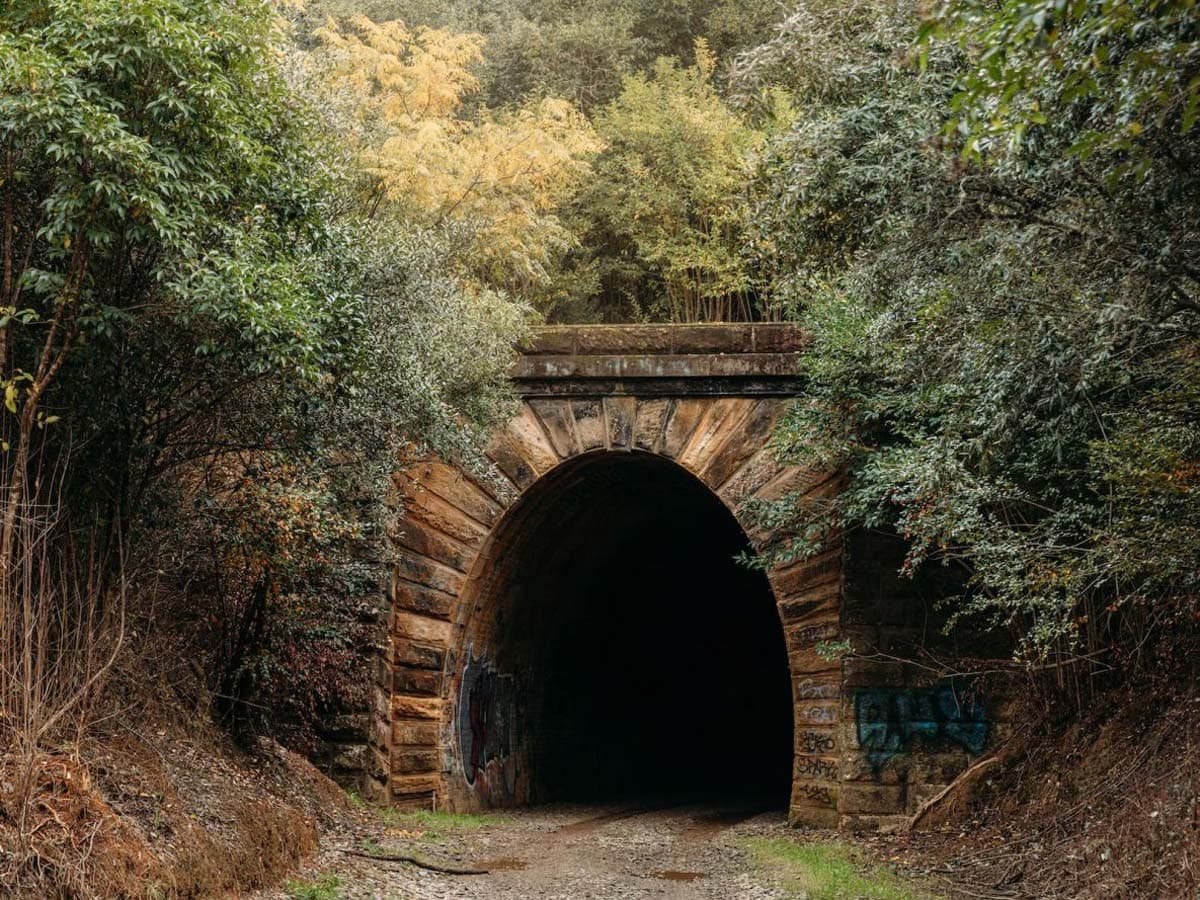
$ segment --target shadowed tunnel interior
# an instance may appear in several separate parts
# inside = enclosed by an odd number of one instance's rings
[[[476,600],[484,625],[471,646],[488,648],[501,684],[508,739],[506,750],[526,772],[509,780],[527,785],[509,802],[612,799],[751,799],[787,805],[792,759],[791,689],[782,630],[765,576],[734,561],[747,542],[736,520],[708,488],[676,464],[651,454],[595,453],[568,462],[535,484],[505,524],[492,569]]]

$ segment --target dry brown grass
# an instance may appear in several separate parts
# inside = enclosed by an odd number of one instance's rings
[[[1064,728],[1056,729],[1039,718],[1046,711],[1030,706],[1021,745],[963,809],[957,824],[893,840],[885,849],[918,868],[944,875],[951,895],[978,898],[1058,898],[1074,900],[1097,898],[1188,898],[1200,897],[1200,689],[1194,676],[1176,671],[1100,694],[1088,711]]]
[[[77,761],[61,756],[40,753],[32,761],[31,789],[27,799],[17,787],[26,777],[24,760],[8,755],[0,764],[0,847],[5,848],[0,879],[19,896],[124,897],[142,895],[129,890],[130,886],[149,885],[161,880],[162,865],[137,829],[117,815],[95,785],[88,770]],[[26,821],[25,852],[17,851],[22,842],[15,823]]]
[[[15,790],[0,795],[0,882],[17,898],[180,898],[225,896],[279,882],[316,849],[320,820],[339,815],[349,807],[345,793],[301,758],[265,741],[258,753],[249,754],[232,745],[217,729],[140,721],[137,728],[122,728],[120,734],[99,735],[87,745],[86,763],[47,753],[39,757],[32,806],[25,813],[31,824],[32,852],[20,854],[16,827]],[[0,768],[0,784],[13,785],[8,768]]]

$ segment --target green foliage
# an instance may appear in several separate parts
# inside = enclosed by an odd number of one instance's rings
[[[334,873],[324,873],[312,881],[294,880],[287,881],[284,887],[290,900],[338,900],[343,896],[341,890],[343,883],[342,877]]]
[[[764,36],[782,8],[776,0],[614,0],[585,4],[554,0],[512,0],[502,3],[455,0],[441,5],[418,0],[317,0],[304,13],[305,28],[321,25],[329,14],[347,21],[360,13],[404,31],[429,49],[464,41],[480,53],[436,71],[438,83],[470,86],[460,94],[461,106],[442,121],[426,117],[382,130],[346,122],[352,142],[368,136],[368,173],[377,180],[376,192],[411,221],[456,221],[479,239],[461,261],[481,283],[518,292],[549,317],[574,321],[652,317],[683,320],[751,317],[758,297],[744,259],[747,174],[762,130],[790,114],[782,92],[769,90],[755,113],[756,126],[722,102],[723,62]],[[361,99],[386,90],[393,75],[422,68],[416,53],[407,62],[354,84],[351,94]],[[593,178],[586,162],[601,148],[577,110],[620,146],[604,156],[608,170]],[[529,177],[527,156],[552,163],[541,168],[548,177]],[[352,30],[368,37],[372,27],[358,19]],[[338,40],[338,49],[357,57],[358,49]],[[336,29],[317,29],[327,42]]]
[[[478,0],[318,0],[308,5],[307,20],[363,14],[378,22],[396,18],[412,25],[482,33],[486,36],[485,59],[480,71],[482,105],[491,109],[520,104],[529,98],[563,97],[589,113],[617,96],[625,76],[649,70],[658,57],[671,56],[692,64],[695,41],[704,37],[720,59],[730,59],[740,50],[755,44],[783,12],[785,5],[777,0],[603,0],[584,4],[565,0],[511,0],[485,3]]]
[[[506,408],[511,348],[525,321],[526,307],[465,283],[448,262],[456,235],[367,219],[358,200],[362,173],[353,169],[309,71],[298,64],[275,6],[263,0],[211,3],[185,0],[24,0],[0,10],[0,306],[5,307],[0,349],[7,403],[5,464],[20,473],[47,459],[63,474],[73,519],[103,524],[109,541],[143,574],[144,632],[180,633],[196,643],[179,651],[201,663],[220,714],[235,727],[289,725],[292,742],[309,749],[320,718],[361,706],[369,635],[382,564],[379,541],[387,476],[399,447],[410,443],[470,457],[478,434]],[[3,535],[8,535],[14,494],[6,499]]]
[[[909,884],[882,866],[866,864],[850,846],[838,842],[822,843],[781,838],[747,838],[740,842],[756,863],[781,880],[787,888],[810,900],[924,900],[930,900],[934,895]]]
[[[1137,148],[1096,137],[1133,108],[1184,111],[1185,94],[1172,91],[1117,101],[1109,83],[1098,82],[1091,97],[1074,89],[1075,68],[1060,64],[1073,39],[1065,19],[1061,31],[1022,43],[1008,18],[1037,4],[949,4],[940,15],[963,30],[949,39],[920,35],[916,10],[864,3],[847,11],[811,1],[781,27],[776,38],[741,62],[739,94],[750,105],[765,85],[785,81],[800,112],[793,127],[770,142],[758,175],[755,247],[774,276],[775,300],[807,326],[815,341],[804,362],[810,390],[775,437],[784,455],[808,463],[849,468],[850,487],[836,502],[807,507],[792,497],[757,513],[791,525],[792,537],[768,549],[767,559],[813,553],[830,527],[896,527],[911,543],[905,571],[941,564],[966,571],[970,583],[950,604],[955,614],[976,613],[1025,637],[1020,649],[1031,662],[1079,648],[1120,659],[1156,628],[1187,625],[1195,613],[1197,523],[1195,416],[1198,267],[1196,148],[1193,130],[1163,127]],[[1012,79],[1003,90],[1006,111],[1038,108],[1048,122],[1022,128],[1019,118],[988,117],[986,140],[975,125],[946,133],[942,125],[996,104],[996,82],[978,80],[980,59],[1009,60],[992,76]],[[1190,83],[1192,55],[1173,51],[1149,58],[1146,79],[1174,86]],[[1114,32],[1135,28],[1107,4],[1089,4],[1085,29],[1102,30],[1089,16],[1110,12]],[[1127,72],[1141,57],[1133,52],[1115,71]],[[1135,32],[1158,35],[1157,19]],[[1182,30],[1179,39],[1194,47],[1196,33]]]
[[[613,99],[620,90],[622,77],[642,66],[646,53],[644,42],[634,35],[635,17],[630,7],[602,4],[572,4],[549,12],[532,8],[514,12],[511,18],[496,22],[486,41],[481,101],[491,108],[519,104],[529,97],[562,97],[589,113]]]
[[[0,138],[5,142],[5,203],[14,218],[5,235],[5,305],[38,310],[35,331],[65,305],[64,329],[90,334],[112,329],[123,315],[168,317],[184,327],[205,327],[212,335],[197,348],[252,373],[283,372],[314,380],[339,362],[326,331],[348,314],[349,298],[331,289],[312,261],[332,239],[321,205],[328,178],[318,147],[306,137],[304,116],[290,106],[282,79],[261,64],[268,50],[273,20],[268,5],[252,2],[222,4],[88,1],[83,3],[21,2],[7,6],[0,35]]]
[[[1085,157],[1099,151],[1111,157],[1118,173],[1144,177],[1157,154],[1175,139],[1189,135],[1200,112],[1200,60],[1195,52],[1200,13],[1190,0],[1155,0],[1133,4],[1124,0],[1010,0],[1000,5],[956,0],[941,5],[924,29],[925,33],[954,38],[971,53],[961,82],[961,91],[952,104],[951,126],[962,135],[963,153],[976,159],[998,152],[1023,155],[1048,142],[1061,144],[1069,154]]]
[[[749,176],[751,156],[763,139],[763,133],[748,125],[724,103],[711,82],[715,61],[702,44],[697,47],[698,65],[685,68],[672,59],[660,59],[649,76],[628,76],[620,96],[601,111],[596,124],[608,147],[595,162],[595,173],[576,198],[588,246],[592,247],[606,303],[621,310],[631,308],[674,321],[748,319],[753,302],[751,277],[741,253],[748,212],[742,189]]]
[[[426,28],[411,29],[398,20],[376,24],[359,17],[342,26],[332,20],[316,32],[323,46],[311,55],[310,68],[329,75],[322,79],[325,97],[349,110],[336,124],[348,138],[363,177],[363,205],[372,219],[392,218],[410,227],[431,228],[454,224],[463,242],[459,268],[483,284],[519,291],[532,299],[547,283],[559,257],[576,242],[555,214],[560,201],[588,171],[587,159],[600,145],[589,122],[568,103],[555,98],[534,99],[508,110],[464,112],[464,100],[479,88],[470,66],[481,59],[482,38],[478,34]]]

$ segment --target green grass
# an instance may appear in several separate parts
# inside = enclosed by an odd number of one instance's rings
[[[405,812],[390,807],[371,804],[358,791],[348,790],[347,797],[350,807],[369,810],[376,815],[381,823],[390,829],[401,829],[423,833],[423,839],[436,842],[454,833],[477,830],[486,827],[506,823],[504,818],[486,815],[440,812],[422,810]]]
[[[390,828],[401,828],[414,831],[422,831],[427,839],[435,840],[455,832],[470,831],[503,823],[503,819],[494,816],[471,814],[424,811],[403,812],[384,807],[378,810],[381,820]]]
[[[316,880],[311,882],[295,880],[288,881],[285,885],[285,889],[289,897],[293,900],[337,900],[341,897],[340,888],[343,882],[338,875],[331,873],[326,873],[319,876]]]
[[[882,866],[864,863],[849,845],[837,842],[820,843],[781,838],[748,838],[738,843],[757,864],[777,876],[786,888],[809,900],[934,900],[935,896],[906,882]]]

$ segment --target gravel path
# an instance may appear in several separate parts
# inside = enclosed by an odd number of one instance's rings
[[[708,804],[649,808],[642,806],[556,806],[508,813],[501,822],[471,831],[454,830],[433,840],[416,832],[380,826],[378,834],[348,833],[326,836],[322,850],[301,878],[314,880],[319,873],[336,872],[341,879],[340,896],[352,900],[375,898],[415,900],[524,900],[535,897],[544,900],[615,900],[619,898],[743,898],[747,900],[774,900],[788,896],[755,872],[737,845],[738,836],[785,834],[784,813]],[[442,875],[406,863],[377,861],[347,854],[344,850],[376,845],[391,853],[413,853],[438,864],[488,869],[485,875]],[[258,900],[274,900],[288,896],[284,890],[257,894]]]

